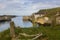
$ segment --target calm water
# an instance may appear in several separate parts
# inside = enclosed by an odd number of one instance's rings
[[[17,17],[12,19],[13,22],[14,20],[15,26],[19,26],[23,28],[25,28],[32,27],[32,23],[28,21],[24,22],[23,22],[22,18],[23,19],[22,15],[21,17]],[[3,31],[9,28],[10,28],[10,22],[0,22],[0,31]]]

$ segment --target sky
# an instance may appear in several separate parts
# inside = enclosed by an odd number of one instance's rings
[[[60,0],[0,0],[0,15],[31,15],[33,13],[37,12],[42,9],[52,8],[56,7],[60,7]]]

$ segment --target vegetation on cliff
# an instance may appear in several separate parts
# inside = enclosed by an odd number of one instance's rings
[[[57,8],[45,9],[40,10],[36,13],[41,14],[46,14],[46,16],[50,16],[50,17],[58,13],[60,14],[60,7],[57,7]]]

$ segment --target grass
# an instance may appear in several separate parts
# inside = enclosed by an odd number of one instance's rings
[[[55,28],[54,29],[52,28],[46,27],[42,27],[41,30],[41,32],[45,33],[48,37],[49,40],[60,40],[60,30],[59,30]]]
[[[48,37],[48,40],[60,40],[60,26],[57,26],[53,28],[48,26],[45,27],[41,26],[39,27],[35,27],[27,28],[23,28],[17,27],[15,30],[16,35],[18,35],[20,33],[26,33],[31,35],[32,34],[36,34],[41,32]],[[0,40],[11,40],[9,33],[10,34],[9,28],[8,30],[6,30],[2,32],[0,32]],[[25,36],[21,36],[18,38],[26,40],[30,39],[32,38],[24,37]],[[37,40],[39,40],[38,38]]]
[[[0,32],[0,40],[11,40],[10,35],[10,30],[8,29],[2,32]]]

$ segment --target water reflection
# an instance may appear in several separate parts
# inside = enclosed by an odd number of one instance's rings
[[[24,22],[23,23],[23,27],[32,27],[32,23],[28,21]]]
[[[24,28],[28,27],[31,27],[32,25],[32,23],[28,21],[24,22],[23,21],[23,17],[15,17],[17,18],[13,18],[12,21],[14,21],[15,25],[15,26],[19,26],[23,28],[26,27]]]

